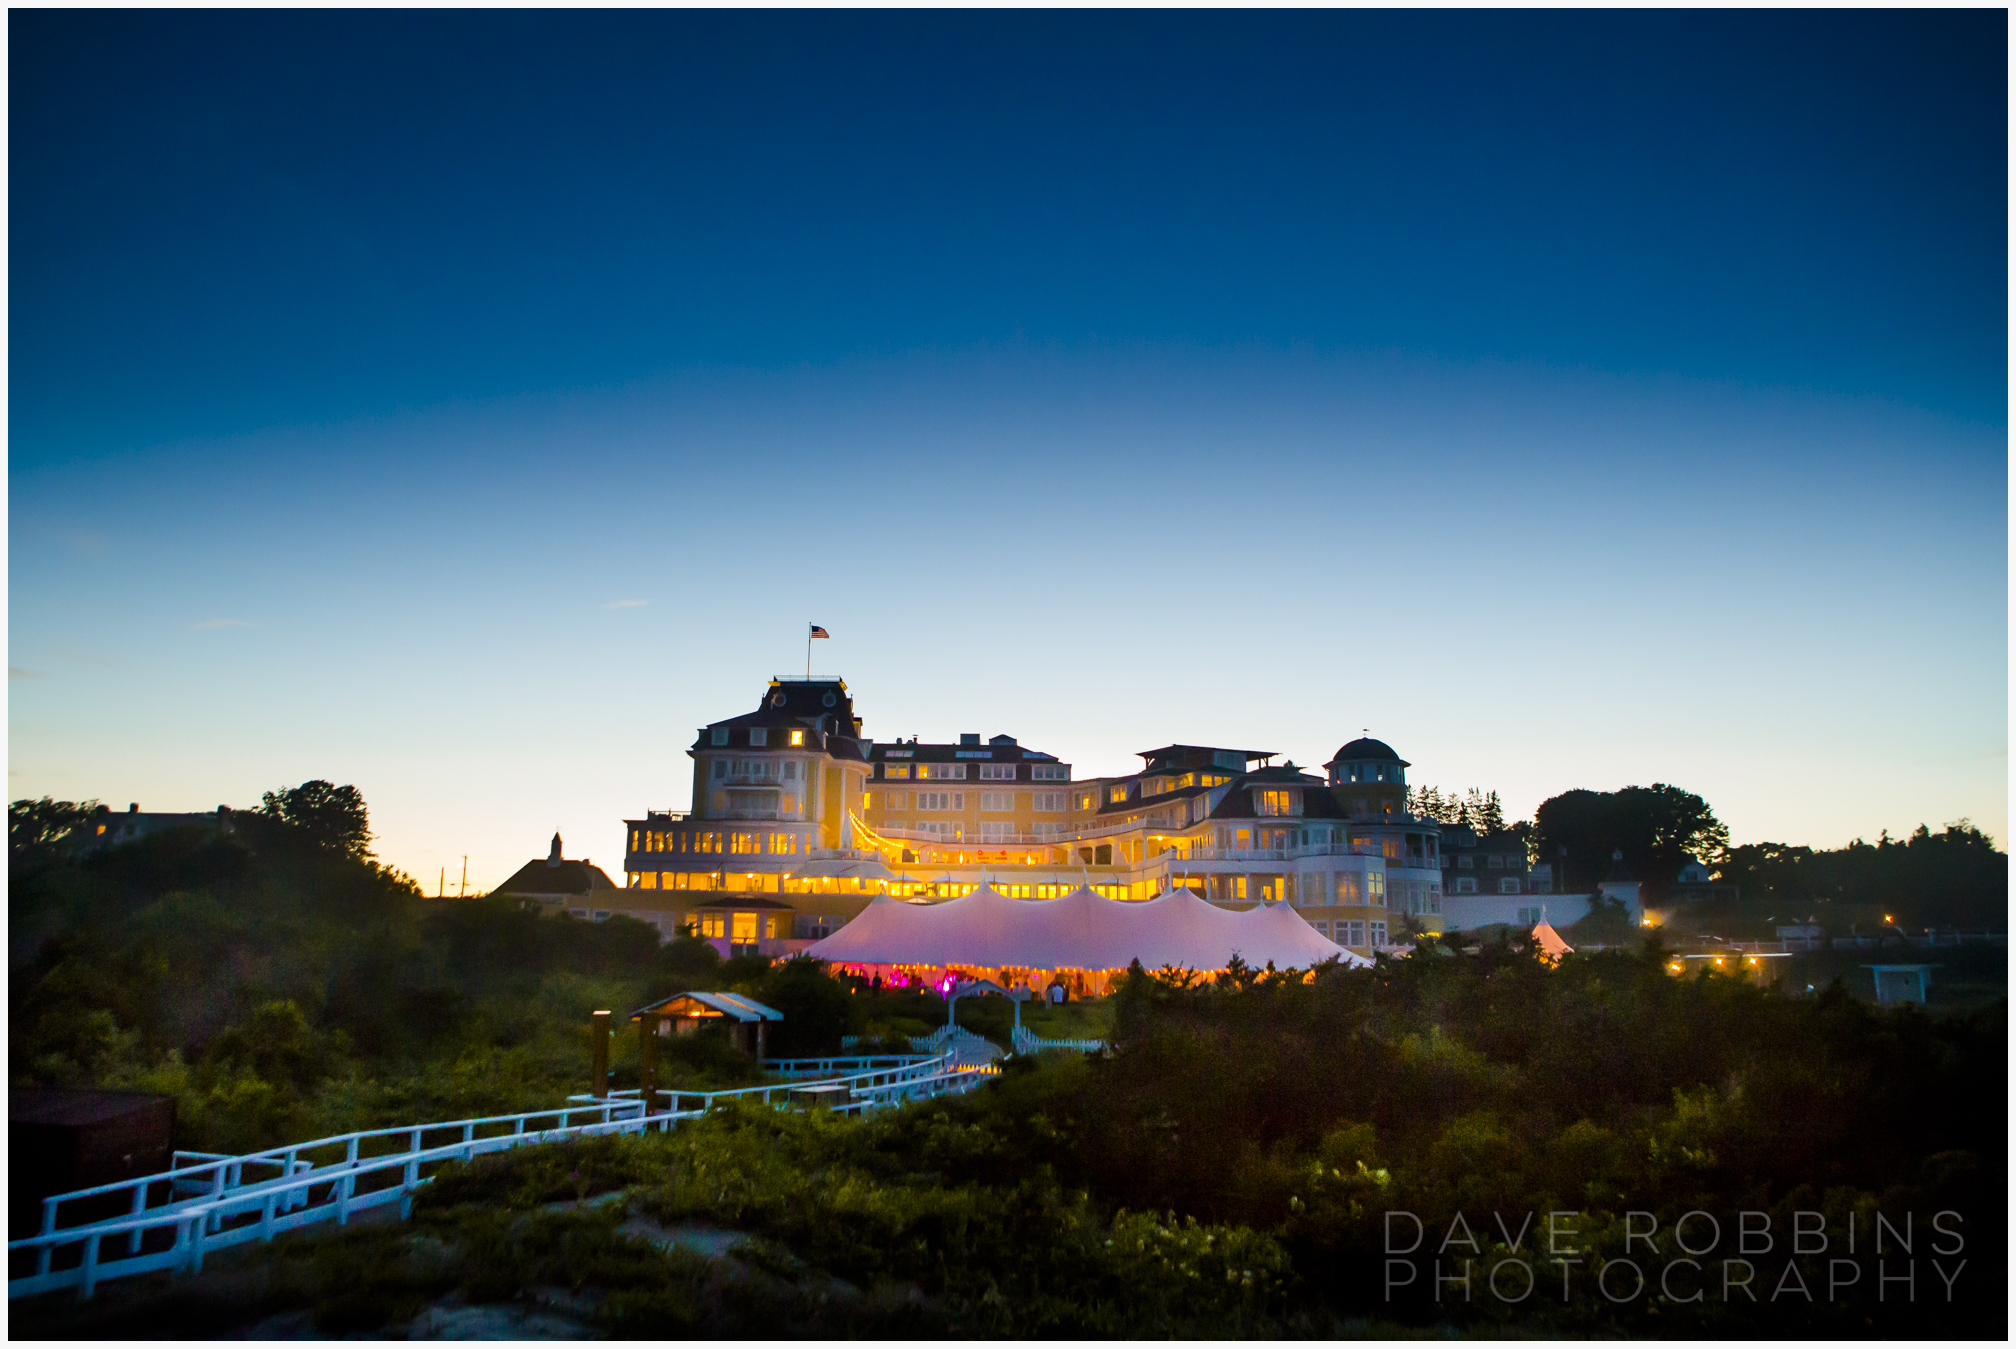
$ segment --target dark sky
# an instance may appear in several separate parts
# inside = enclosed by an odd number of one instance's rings
[[[1269,344],[1694,376],[1888,398],[1997,423],[2005,412],[2005,17],[2002,12],[1097,14],[162,12],[14,10],[11,20],[12,427],[17,457],[647,377],[698,365],[767,366],[988,342]]]
[[[1094,774],[1129,772],[1142,744],[1258,745],[1316,764],[1366,726],[1410,759],[1417,782],[1498,790],[1515,816],[1562,790],[1666,781],[1703,794],[1741,840],[1837,844],[1970,816],[1999,836],[2007,822],[2006,17],[2002,11],[1089,13],[168,11],[10,11],[9,771],[12,794],[202,810],[315,777],[360,786],[389,860],[425,877],[445,865],[494,884],[562,829],[576,854],[615,856],[626,814],[685,805],[690,728],[739,711],[768,676],[803,669],[807,622],[877,738],[1008,732]]]

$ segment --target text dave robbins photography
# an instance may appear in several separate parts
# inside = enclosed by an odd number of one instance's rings
[[[2008,23],[2006,11],[14,11],[9,12],[9,1333],[41,1339],[2005,1338],[2008,1330]]]

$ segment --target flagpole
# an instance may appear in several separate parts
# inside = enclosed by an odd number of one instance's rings
[[[811,664],[810,660],[811,626],[808,621],[807,652],[806,675],[807,682],[809,682],[810,676]]]

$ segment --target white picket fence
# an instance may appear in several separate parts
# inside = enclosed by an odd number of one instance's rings
[[[648,1112],[636,1091],[612,1093],[607,1100],[575,1096],[561,1109],[354,1132],[244,1155],[178,1153],[171,1171],[45,1198],[38,1234],[10,1242],[9,1299],[75,1287],[81,1298],[90,1298],[101,1281],[158,1271],[199,1272],[206,1254],[328,1220],[344,1225],[355,1214],[397,1203],[400,1218],[407,1216],[424,1167],[528,1144],[595,1135],[669,1129],[730,1099],[757,1100],[781,1110],[804,1104],[808,1094],[832,1094],[835,1113],[850,1113],[972,1089],[985,1076],[948,1053],[850,1061],[868,1066],[820,1077],[812,1064],[848,1065],[848,1060],[787,1060],[779,1070],[803,1069],[807,1077],[788,1083],[713,1092],[659,1092],[672,1107]],[[63,1220],[62,1209],[84,1206],[127,1210],[122,1217]],[[15,1276],[13,1269],[32,1262],[33,1272]],[[389,1151],[369,1156],[371,1147],[390,1144]]]
[[[1017,1053],[1033,1054],[1046,1050],[1070,1050],[1085,1053],[1097,1053],[1104,1049],[1105,1041],[1098,1039],[1048,1039],[1039,1036],[1025,1027],[1019,1025],[1013,1029],[1012,1042]]]
[[[911,1044],[949,1055],[963,1068],[990,1069],[994,1062],[1004,1056],[1004,1051],[992,1042],[964,1028],[949,1024],[925,1036],[912,1037]]]

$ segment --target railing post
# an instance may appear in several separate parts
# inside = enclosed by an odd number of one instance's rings
[[[261,1241],[271,1242],[276,1205],[280,1199],[279,1192],[267,1194],[262,1206],[261,1219]]]
[[[144,1214],[147,1183],[144,1179],[136,1185],[134,1201],[129,1216],[137,1218]],[[136,1254],[140,1251],[142,1231],[137,1225],[132,1231],[129,1238],[128,1254]]]
[[[343,1175],[337,1183],[336,1205],[337,1209],[336,1220],[339,1226],[347,1225],[350,1201],[356,1176],[352,1173]]]
[[[101,1233],[93,1232],[86,1241],[81,1270],[80,1287],[79,1300],[88,1300],[94,1295],[97,1276],[97,1262],[100,1245]]]
[[[592,1013],[591,1037],[592,1051],[592,1081],[591,1094],[598,1099],[607,1099],[609,1091],[608,1078],[609,1045],[612,1022],[611,1012],[607,1010],[597,1010]]]
[[[204,1241],[208,1226],[208,1218],[207,1214],[191,1225],[191,1236],[187,1266],[192,1273],[200,1273],[203,1265]]]
[[[465,1146],[462,1157],[465,1162],[473,1160],[474,1152],[473,1144],[475,1124],[471,1122],[463,1126],[463,1142]]]

